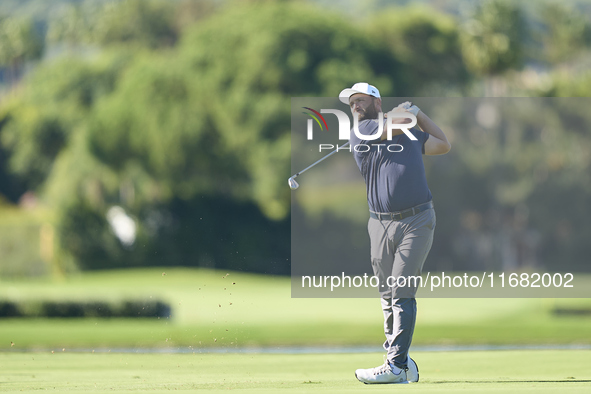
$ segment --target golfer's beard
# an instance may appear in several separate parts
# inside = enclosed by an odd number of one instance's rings
[[[368,119],[377,119],[378,117],[378,113],[375,107],[371,107],[366,110],[362,112],[358,113],[359,118],[359,122],[360,121]]]

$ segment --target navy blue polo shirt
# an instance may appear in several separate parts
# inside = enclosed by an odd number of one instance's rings
[[[430,135],[417,128],[411,128],[411,132],[418,140],[414,141],[404,134],[393,136],[392,140],[362,140],[351,130],[350,143],[352,147],[352,152],[366,184],[367,196],[369,209],[375,212],[396,212],[430,201],[432,196],[427,184],[422,155],[424,151],[424,145]],[[361,135],[372,135],[378,132],[378,120],[371,120],[364,120],[359,123],[359,131]]]

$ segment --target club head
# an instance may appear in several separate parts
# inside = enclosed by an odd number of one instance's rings
[[[288,179],[288,181],[289,187],[293,190],[297,189],[299,186],[300,185],[296,182],[294,177],[292,177]]]

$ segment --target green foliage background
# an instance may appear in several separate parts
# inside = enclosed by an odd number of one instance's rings
[[[41,2],[5,3],[0,21],[0,80],[4,91],[0,99],[0,193],[14,204],[29,190],[51,213],[56,232],[55,252],[49,263],[58,271],[153,265],[203,266],[285,274],[289,272],[289,218],[290,192],[285,183],[290,174],[290,97],[333,96],[345,86],[363,80],[378,86],[384,96],[548,96],[587,96],[591,90],[591,75],[586,70],[590,24],[578,14],[587,9],[585,1],[564,6],[554,2],[525,7],[511,1],[457,2],[456,13],[429,3],[387,9],[376,2],[357,18],[306,1],[193,1],[129,0],[60,2],[50,8]],[[446,164],[429,172],[430,187],[438,189],[438,208],[448,219],[441,244],[434,246],[440,260],[467,265],[470,258],[455,250],[455,235],[467,231],[461,219],[472,211],[483,214],[492,207],[516,221],[524,205],[528,207],[529,225],[541,233],[540,263],[547,268],[560,262],[585,271],[591,230],[584,220],[590,188],[588,127],[569,131],[558,126],[545,137],[552,147],[540,141],[541,135],[500,134],[493,144],[481,145],[475,130],[469,143],[458,142]],[[131,247],[120,243],[107,222],[106,213],[111,206],[121,206],[137,225],[137,239]],[[560,206],[563,221],[547,220],[544,212]],[[574,108],[574,116],[582,116],[582,125],[588,124],[584,108]],[[532,173],[545,174],[545,182],[532,182]]]

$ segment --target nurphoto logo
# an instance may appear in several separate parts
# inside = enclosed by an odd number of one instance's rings
[[[369,135],[362,134],[359,130],[359,114],[355,113],[353,116],[353,127],[351,128],[351,122],[349,116],[343,111],[336,109],[320,109],[320,112],[308,107],[301,107],[311,112],[301,112],[311,117],[307,122],[307,140],[313,140],[314,132],[314,122],[316,122],[321,130],[328,130],[328,126],[326,120],[321,114],[332,114],[337,116],[339,140],[349,140],[351,130],[352,130],[359,139],[365,141],[373,141],[381,138],[384,132],[386,126],[387,140],[391,141],[393,137],[393,130],[401,130],[411,141],[417,141],[417,139],[410,130],[413,127],[418,123],[415,115],[408,112],[391,110],[385,117],[383,112],[378,113],[378,119],[372,119],[370,120],[378,123],[377,131],[373,134]],[[337,151],[340,148],[350,151],[352,149],[358,152],[365,152],[369,150],[371,146],[364,144],[358,144],[354,146],[336,146]],[[402,145],[395,144],[385,145],[390,152],[399,152],[403,149]],[[332,144],[319,144],[319,151],[326,149],[331,150],[336,147]],[[377,149],[380,150],[380,144],[377,144]]]

